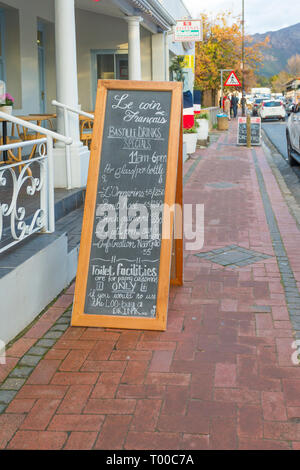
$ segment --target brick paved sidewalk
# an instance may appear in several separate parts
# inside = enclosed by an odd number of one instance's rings
[[[0,366],[0,448],[23,449],[300,449],[300,368],[291,362],[292,343],[300,331],[300,232],[288,209],[262,149],[250,150],[236,147],[236,123],[231,123],[231,129],[208,149],[198,151],[196,158],[185,163],[185,203],[205,203],[205,245],[199,257],[192,252],[185,252],[185,287],[171,289],[167,331],[163,333],[69,327],[73,286],[48,310],[30,330],[9,349],[6,366]]]

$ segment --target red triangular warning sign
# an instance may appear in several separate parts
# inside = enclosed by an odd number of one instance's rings
[[[235,86],[239,87],[242,86],[236,75],[234,71],[232,71],[226,81],[224,85],[225,86]]]

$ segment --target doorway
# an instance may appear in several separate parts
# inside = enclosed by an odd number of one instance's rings
[[[110,50],[97,50],[92,52],[92,91],[93,105],[95,105],[97,88],[97,83],[98,79],[111,79],[128,80],[128,51]]]

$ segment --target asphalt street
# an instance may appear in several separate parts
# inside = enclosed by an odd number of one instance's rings
[[[286,160],[288,159],[287,151],[286,134],[286,122],[271,121],[262,123],[263,129],[273,144]]]

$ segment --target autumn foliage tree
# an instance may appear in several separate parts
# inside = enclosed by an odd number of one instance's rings
[[[235,71],[241,82],[242,80],[242,22],[239,17],[235,17],[229,12],[224,12],[211,19],[205,14],[202,15],[203,27],[203,42],[196,42],[196,59],[195,84],[198,89],[205,90],[211,90],[214,102],[216,93],[221,87],[220,73],[220,69],[230,69]],[[255,72],[262,62],[263,58],[260,50],[268,46],[268,38],[265,42],[254,43],[251,37],[245,37],[245,67],[244,71],[245,83],[245,88],[255,86],[256,83]]]

